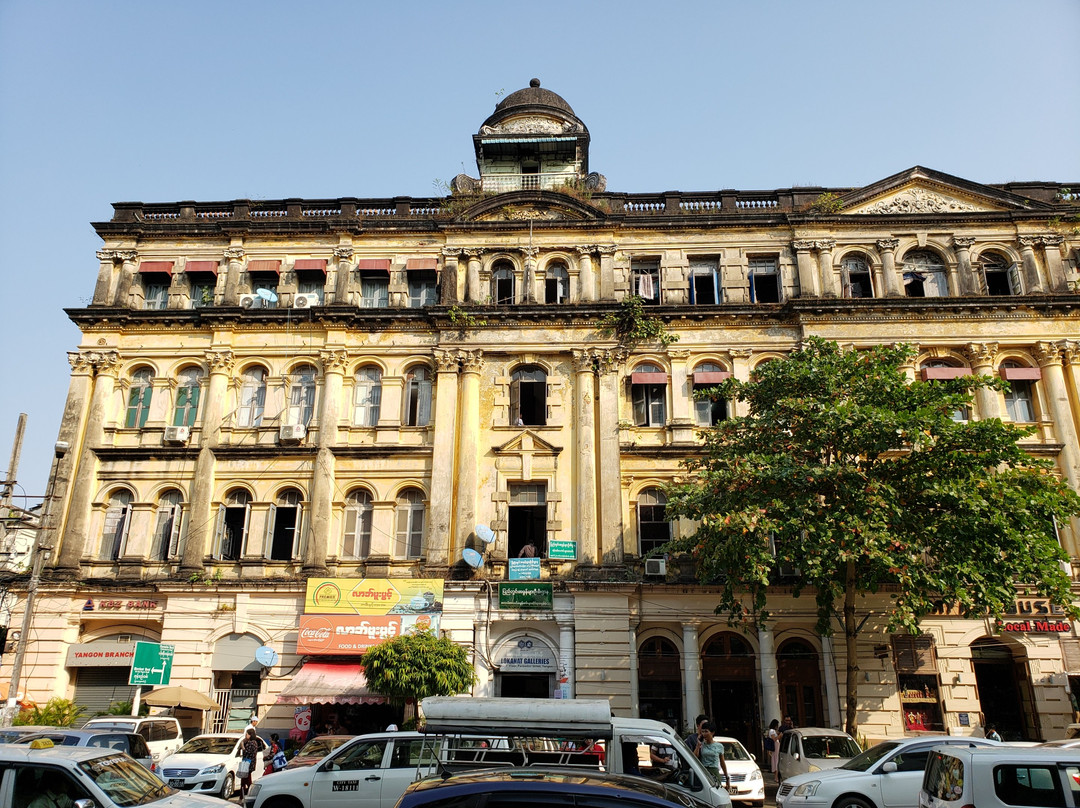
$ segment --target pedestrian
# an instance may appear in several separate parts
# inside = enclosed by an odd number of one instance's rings
[[[245,726],[243,731],[246,735],[248,729],[252,729],[257,731],[259,721],[259,717],[253,712],[249,719],[249,723]]]
[[[686,736],[685,741],[690,750],[694,752],[700,741],[700,733],[702,724],[708,721],[708,716],[704,715],[698,715],[696,719],[693,732]]]
[[[993,723],[988,723],[985,727],[984,735],[987,739],[999,742],[1002,742],[1002,737],[997,731]]]
[[[284,749],[281,743],[278,733],[271,733],[271,759],[270,768],[274,771],[280,771],[286,767],[287,761]]]
[[[700,741],[695,750],[695,754],[707,768],[717,773],[723,772],[724,787],[730,789],[731,781],[728,772],[724,752],[724,745],[715,739],[715,732],[712,724],[706,720],[701,726]]]
[[[780,739],[779,720],[775,718],[770,722],[764,742],[764,750],[769,759],[770,770],[775,780],[779,782],[777,770],[778,766]]]
[[[240,753],[241,759],[237,771],[240,781],[241,802],[245,798],[252,783],[252,776],[260,748],[254,727],[250,727],[245,731],[245,736],[241,743]]]

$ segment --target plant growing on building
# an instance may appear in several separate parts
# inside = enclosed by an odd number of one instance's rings
[[[478,318],[456,305],[449,307],[448,314],[451,322],[458,330],[459,338],[463,338],[469,330],[486,325],[488,320],[482,318]]]
[[[728,613],[733,621],[764,625],[769,619],[766,595],[782,563],[797,571],[793,592],[811,591],[816,599],[817,630],[826,637],[838,623],[847,648],[846,730],[855,735],[859,676],[857,640],[872,612],[891,629],[917,633],[921,619],[945,603],[967,616],[1002,615],[1015,601],[1018,584],[1027,585],[1074,617],[1080,614],[1061,566],[1068,558],[1057,542],[1055,526],[1080,513],[1080,497],[1053,473],[1050,461],[1031,457],[1016,441],[1034,430],[995,420],[955,421],[954,412],[971,403],[973,389],[1003,387],[1004,382],[984,376],[932,382],[909,381],[901,367],[914,355],[911,347],[878,347],[865,351],[842,351],[837,344],[813,338],[786,359],[762,364],[748,383],[729,379],[715,389],[728,399],[744,401],[747,413],[704,430],[703,456],[686,463],[693,479],[669,488],[669,516],[698,520],[696,533],[670,543],[664,550],[689,551],[697,561],[700,579],[723,581],[718,611]]]
[[[668,332],[666,325],[662,319],[653,315],[646,314],[643,299],[637,295],[631,295],[619,303],[616,310],[602,317],[596,324],[596,329],[599,335],[606,339],[614,338],[626,351],[633,351],[640,343],[657,343],[665,347],[679,340],[678,335]]]
[[[13,725],[71,727],[78,723],[84,712],[84,708],[68,698],[55,697],[48,700],[45,705],[32,707],[21,711],[13,720]]]
[[[824,215],[835,214],[839,212],[843,209],[844,205],[839,196],[831,192],[825,192],[818,196],[809,206],[810,212]]]
[[[369,649],[361,658],[369,689],[386,697],[395,704],[405,704],[417,702],[429,696],[459,694],[469,691],[475,682],[473,665],[465,649],[448,638],[439,637],[429,630],[422,630],[389,639]]]

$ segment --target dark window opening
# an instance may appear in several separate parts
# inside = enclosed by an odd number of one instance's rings
[[[658,305],[661,301],[660,276],[660,265],[658,259],[642,259],[631,261],[631,279],[632,283],[631,294],[639,296],[645,304]]]
[[[510,501],[508,511],[508,557],[546,557],[547,519],[546,486],[542,484],[517,484],[510,486]]]
[[[545,279],[545,302],[549,304],[559,304],[569,300],[569,275],[564,266],[558,265],[548,268]]]
[[[517,426],[542,426],[546,424],[547,407],[546,400],[547,389],[546,374],[538,368],[522,368],[512,373],[510,405],[511,424]]]
[[[246,531],[248,512],[247,506],[226,507],[224,514],[224,526],[221,542],[221,558],[230,561],[239,561],[244,537]]]
[[[695,398],[695,419],[698,424],[704,426],[713,426],[727,419],[727,400],[720,397],[714,398]],[[710,384],[699,385],[695,384],[693,390],[697,393],[715,386]]]
[[[666,497],[658,489],[649,489],[642,492],[638,500],[638,518],[640,553],[644,557],[657,550],[672,539],[671,523],[666,516]]]
[[[718,286],[716,273],[709,274],[696,274],[692,276],[691,287],[691,303],[697,305],[712,305],[720,303],[718,292]]]
[[[749,263],[749,287],[751,303],[780,303],[782,294],[780,276],[775,258],[750,258]]]
[[[501,267],[494,270],[492,277],[492,296],[493,302],[497,305],[510,305],[514,303],[514,280],[513,271],[507,267]]]
[[[277,506],[274,521],[269,560],[278,561],[287,561],[292,559],[294,543],[299,513],[296,506]]]
[[[913,297],[925,297],[924,278],[920,275],[913,273],[904,273],[905,290],[906,296]]]

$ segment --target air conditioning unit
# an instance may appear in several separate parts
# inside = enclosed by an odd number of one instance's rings
[[[319,295],[316,293],[304,293],[294,295],[292,307],[296,309],[308,309],[312,307],[320,305]]]
[[[281,425],[279,429],[279,439],[282,441],[301,441],[306,435],[306,427],[302,424],[292,424],[290,425]]]
[[[262,300],[258,295],[252,294],[244,294],[240,296],[239,303],[240,306],[245,309],[258,308],[262,307]]]
[[[645,566],[644,573],[647,576],[666,576],[667,572],[667,563],[666,559],[660,558],[650,558],[645,560],[644,565]]]
[[[190,427],[186,426],[166,426],[164,434],[164,440],[168,443],[173,443],[186,444],[190,438]]]

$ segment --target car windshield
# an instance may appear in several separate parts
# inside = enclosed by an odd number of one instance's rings
[[[900,744],[897,742],[884,742],[878,744],[863,752],[862,752],[840,767],[846,770],[859,771],[866,771],[876,764],[882,759],[892,753]]]
[[[82,762],[78,765],[114,803],[122,808],[152,803],[172,794],[173,790],[148,770],[125,754],[114,754]]]
[[[206,736],[193,738],[178,749],[175,754],[211,754],[228,755],[232,753],[237,743],[237,738]]]
[[[350,738],[341,738],[327,739],[317,738],[310,741],[302,747],[298,753],[298,756],[307,757],[323,757],[346,742]]]
[[[737,741],[723,741],[724,751],[724,756],[727,761],[742,761],[751,759],[750,755],[744,747]]]
[[[808,759],[842,759],[853,758],[859,754],[861,750],[854,740],[845,736],[819,735],[807,735],[802,738],[803,751]]]

